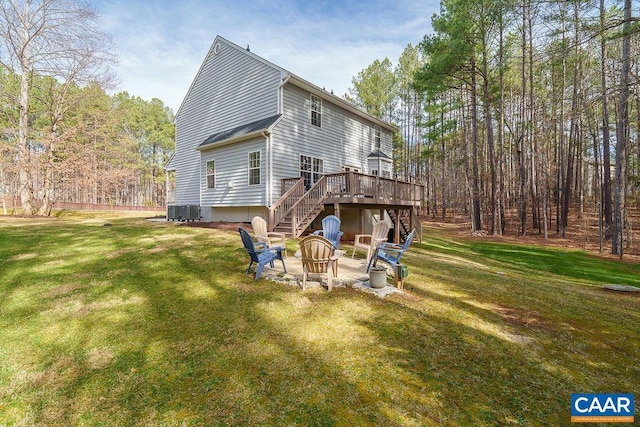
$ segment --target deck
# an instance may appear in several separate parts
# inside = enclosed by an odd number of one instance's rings
[[[324,175],[324,204],[350,204],[367,205],[373,208],[412,207],[420,208],[424,199],[424,186],[400,180],[385,178],[353,172],[346,172]],[[282,179],[282,194],[286,193],[300,178]]]
[[[344,172],[324,175],[310,188],[305,188],[303,179],[299,177],[282,179],[281,184],[282,197],[269,210],[269,228],[298,237],[322,211],[325,205],[333,205],[336,214],[339,218],[341,207],[353,207],[361,209],[378,209],[387,211],[396,225],[402,225],[407,234],[413,225],[418,224],[416,213],[422,206],[424,195],[424,186],[395,179],[384,178],[353,172]],[[397,234],[396,242],[400,238]]]

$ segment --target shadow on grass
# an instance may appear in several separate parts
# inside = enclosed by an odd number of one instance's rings
[[[635,286],[640,286],[640,264],[635,264],[603,259],[589,254],[584,251],[528,245],[468,240],[458,240],[453,244],[445,238],[437,237],[425,237],[422,247],[432,252],[454,255],[475,260],[497,268],[511,268],[525,272],[532,271],[537,273],[548,272],[557,277],[591,282],[595,284],[619,283]]]
[[[394,424],[357,382],[347,379],[326,345],[350,346],[321,331],[327,319],[315,311],[331,310],[331,301],[340,294],[306,294],[243,274],[247,259],[237,236],[206,230],[160,230],[115,222],[109,229],[96,226],[48,227],[30,230],[41,237],[14,248],[16,253],[38,247],[39,262],[26,263],[18,257],[5,266],[25,273],[10,285],[1,282],[4,356],[8,363],[1,377],[2,412],[13,415],[7,422],[52,425],[103,424],[118,425],[162,424],[175,425],[243,425],[266,424],[333,425],[347,419],[356,424]],[[12,295],[30,287],[31,282],[37,283],[28,296],[30,310],[14,310]],[[298,328],[320,331],[316,337],[298,333]]]
[[[49,425],[337,425],[429,425],[564,424],[570,392],[627,390],[639,376],[636,367],[619,375],[619,358],[610,351],[625,343],[630,346],[625,357],[637,358],[638,325],[633,312],[622,305],[604,308],[605,318],[599,318],[592,289],[575,287],[562,294],[548,292],[568,287],[554,282],[540,286],[517,275],[496,277],[495,266],[521,271],[517,259],[501,250],[492,256],[466,244],[418,245],[407,254],[410,271],[407,294],[383,300],[348,289],[307,292],[243,275],[248,260],[236,233],[113,220],[113,227],[66,223],[16,229],[0,227],[0,237],[14,244],[1,250],[3,274],[0,284],[0,354],[6,362],[0,372],[0,412],[8,414],[8,422]],[[541,324],[514,323],[534,314]],[[606,322],[617,317],[619,329]],[[610,305],[617,301],[611,297],[600,300]]]

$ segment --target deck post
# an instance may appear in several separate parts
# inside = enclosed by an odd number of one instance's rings
[[[399,244],[400,242],[400,209],[396,209],[395,211],[396,215],[394,230],[394,243]]]
[[[338,203],[334,203],[334,212],[335,216],[341,219],[340,214],[340,204]]]
[[[400,199],[399,193],[398,190],[398,184],[397,175],[394,180],[393,193],[393,197],[394,203],[400,203],[399,199]]]
[[[410,223],[410,230],[412,230],[415,228],[414,219],[415,208],[412,205],[409,209]]]
[[[352,172],[348,172],[347,180],[347,188],[345,189],[347,194],[352,196],[356,190],[356,177],[354,173]]]
[[[292,213],[291,226],[291,233],[294,239],[298,237],[296,234],[297,214],[296,209],[293,209]]]
[[[268,229],[268,231],[273,231],[275,219],[275,213],[273,209],[269,209]]]

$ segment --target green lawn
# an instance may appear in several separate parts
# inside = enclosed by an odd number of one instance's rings
[[[640,389],[640,296],[603,290],[605,282],[640,286],[640,266],[597,258],[580,251],[462,239],[427,226],[424,240],[405,255],[409,270],[404,293],[383,299],[348,288],[306,291],[243,274],[248,261],[236,232],[154,223],[138,218],[67,217],[53,219],[0,218],[0,425],[93,426],[314,425],[415,425],[419,426],[570,425],[570,394],[579,392],[636,393],[636,421]]]

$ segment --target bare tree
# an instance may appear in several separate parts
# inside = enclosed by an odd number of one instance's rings
[[[629,87],[630,65],[630,44],[631,39],[630,35],[631,27],[631,0],[625,0],[624,5],[624,17],[622,47],[622,63],[620,85],[620,90],[619,109],[616,130],[616,150],[615,183],[613,221],[612,250],[612,254],[623,256],[623,235],[625,211],[625,202],[627,178],[626,170],[627,164],[627,146],[629,139]]]
[[[19,112],[18,136],[16,142],[20,183],[20,194],[23,211],[32,214],[37,213],[35,175],[42,175],[45,185],[51,185],[49,167],[52,163],[59,137],[59,127],[70,104],[77,101],[69,96],[71,87],[99,80],[105,87],[110,79],[109,65],[116,59],[111,52],[112,44],[110,37],[101,31],[97,14],[86,2],[71,0],[1,0],[0,5],[0,64],[20,77],[20,88],[17,104]],[[48,133],[44,138],[37,138],[30,127],[30,97],[33,90],[33,84],[38,81],[45,82],[50,86],[46,89],[50,95]],[[50,189],[45,187],[43,196],[44,202],[43,211],[49,211],[53,200],[49,199]],[[50,77],[50,79],[39,79],[34,77]],[[41,155],[46,161],[37,161]]]

